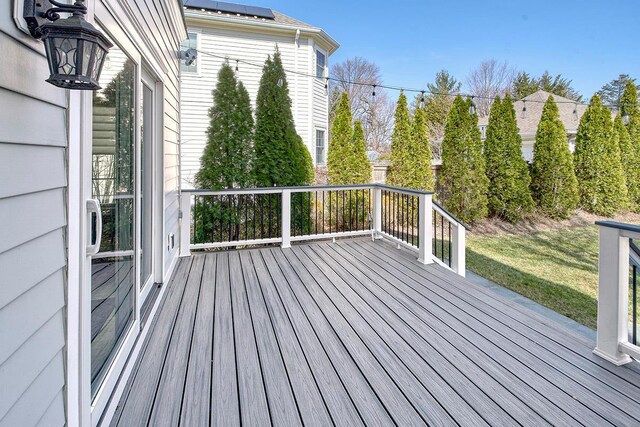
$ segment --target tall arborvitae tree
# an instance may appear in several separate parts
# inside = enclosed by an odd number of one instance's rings
[[[213,91],[213,105],[209,111],[210,123],[207,132],[208,139],[202,156],[200,169],[194,178],[200,188],[216,190],[227,188],[248,187],[254,185],[251,171],[253,156],[253,117],[248,93],[241,82],[237,82],[235,75],[229,64],[225,62],[218,73],[218,81],[216,87]]]
[[[295,129],[286,77],[282,64],[280,52],[276,49],[273,58],[269,57],[265,62],[256,101],[255,149],[256,153],[254,168],[257,184],[264,187],[279,186],[306,185],[313,181],[313,171],[312,160],[309,152]]]
[[[575,170],[578,181],[581,207],[588,211],[601,215],[611,216],[626,209],[628,204],[626,183],[620,155],[620,148],[614,130],[609,109],[604,106],[596,93],[591,100],[590,104],[581,119],[578,130],[574,155]]]
[[[470,113],[470,101],[463,100],[461,96],[457,96],[448,115],[442,149],[442,166],[440,178],[441,198],[446,208],[463,221],[468,222],[474,222],[485,217],[487,213],[487,195],[488,179],[485,173],[485,162],[482,150],[482,144],[480,132],[477,125],[477,115]]]
[[[628,191],[629,208],[635,212],[640,211],[640,160],[638,157],[638,147],[633,145],[631,139],[630,135],[622,120],[621,116],[617,114],[613,125],[614,137],[618,142],[620,150],[621,159]]]
[[[507,94],[502,102],[497,96],[491,108],[487,130],[484,150],[487,176],[489,180],[488,195],[488,203],[489,213],[511,222],[520,221],[526,214],[531,212],[533,205],[529,187],[530,183],[530,178],[527,165],[522,156],[521,147],[522,143],[517,124],[511,97]]]
[[[434,191],[434,179],[431,167],[432,154],[428,134],[429,132],[426,119],[426,114],[423,108],[418,108],[414,114],[410,152],[411,168],[412,172],[408,180],[407,186],[410,188]]]
[[[210,124],[207,133],[208,140],[201,158],[201,167],[195,177],[196,184],[201,188],[217,190],[231,188],[253,187],[254,183],[252,171],[253,149],[253,128],[254,124],[249,96],[242,83],[237,81],[233,71],[228,63],[224,63],[219,71],[217,84],[213,92],[213,105],[209,111]],[[197,205],[195,215],[195,243],[200,243],[220,232],[231,233],[234,239],[240,238],[242,220],[232,206],[237,201],[225,200],[213,200],[206,205]]]
[[[533,198],[540,212],[554,219],[566,219],[574,212],[578,205],[578,185],[574,170],[573,160],[567,141],[566,131],[562,122],[559,117],[559,111],[557,105],[552,96],[549,96],[544,106],[541,119],[538,126],[534,148],[534,156],[532,170],[532,182],[531,186]]]
[[[401,91],[396,105],[394,129],[392,136],[390,159],[391,163],[387,177],[387,182],[391,185],[403,187],[407,187],[411,178],[412,171],[411,164],[412,163],[411,156],[414,155],[410,151],[412,135],[411,120],[405,94]]]
[[[340,100],[336,109],[331,129],[331,139],[329,144],[327,158],[328,176],[330,183],[334,185],[345,184],[351,184],[349,171],[347,165],[350,159],[350,153],[352,151],[353,130],[351,109],[347,94],[343,92],[340,97]]]
[[[627,81],[622,97],[620,99],[620,115],[628,117],[628,124],[624,127],[621,116],[614,125],[618,132],[620,146],[621,150],[622,162],[625,169],[625,173],[629,195],[630,206],[633,211],[640,212],[640,108],[638,100],[638,93],[637,88],[633,81]]]
[[[364,129],[360,121],[356,120],[354,124],[352,148],[352,177],[353,175],[352,183],[357,184],[365,184],[371,182],[371,165],[368,157],[366,153],[366,143]]]

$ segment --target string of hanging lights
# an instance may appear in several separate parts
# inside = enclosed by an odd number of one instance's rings
[[[330,81],[357,86],[367,86],[372,88],[372,96],[375,97],[377,88],[421,94],[420,103],[422,104],[426,101],[425,94],[437,96],[449,96],[454,97],[459,95],[471,99],[470,108],[470,113],[476,114],[476,106],[473,99],[486,99],[493,100],[494,97],[475,94],[463,93],[442,93],[425,89],[421,89],[376,83],[368,82],[346,80],[328,76],[324,77],[325,81],[324,86],[327,90]],[[575,104],[573,115],[578,115],[577,108],[578,105],[588,106],[588,103],[571,100],[565,101],[556,101],[557,104]],[[521,112],[521,117],[526,119],[527,115],[526,103],[540,103],[544,104],[547,100],[523,100],[523,108]],[[240,59],[235,59],[236,63],[236,71],[239,71],[239,63],[255,67],[262,68],[265,64],[260,64]],[[285,73],[298,75],[305,77],[319,78],[317,75],[295,70],[284,69]],[[199,50],[197,51],[201,54],[223,60],[229,61],[230,57]],[[604,106],[617,109],[626,106],[621,104],[605,104]],[[622,119],[626,125],[629,121],[629,117],[627,112],[623,112]],[[282,86],[282,77],[278,81],[278,85]]]

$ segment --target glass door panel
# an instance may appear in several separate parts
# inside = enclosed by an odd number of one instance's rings
[[[103,227],[99,252],[91,258],[91,387],[93,397],[104,379],[122,342],[133,325],[135,309],[136,260],[134,256],[135,234],[135,191],[136,181],[135,134],[136,66],[116,44],[110,49],[100,80],[101,90],[95,92],[93,99],[92,176],[92,197],[100,201]]]
[[[153,180],[152,170],[153,162],[153,132],[154,128],[153,119],[153,91],[147,84],[143,82],[141,103],[142,107],[141,118],[141,172],[140,177],[141,181],[140,204],[141,213],[140,217],[141,227],[140,281],[140,291],[151,282],[152,267],[152,200],[153,188],[152,184]]]

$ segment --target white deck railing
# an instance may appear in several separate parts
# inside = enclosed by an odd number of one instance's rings
[[[599,255],[598,268],[599,274],[598,297],[597,343],[594,353],[617,365],[626,364],[634,359],[640,359],[640,347],[630,341],[629,330],[629,315],[630,259],[630,239],[640,239],[640,226],[608,221],[595,222],[599,227]],[[632,305],[634,313],[637,301],[633,300]],[[636,321],[635,315],[631,322],[635,325]],[[633,268],[632,279],[637,269]]]
[[[436,262],[464,276],[465,272],[465,225],[431,199],[433,193],[378,184],[365,185],[286,187],[240,189],[215,191],[203,190],[183,190],[181,197],[181,219],[180,256],[189,256],[192,250],[271,244],[279,244],[284,248],[290,247],[292,242],[370,235],[373,239],[384,238],[392,241],[417,253],[421,263]]]

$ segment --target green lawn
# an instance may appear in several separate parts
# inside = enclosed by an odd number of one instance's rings
[[[598,254],[598,231],[596,226],[584,226],[555,230],[535,232],[525,234],[469,235],[467,241],[467,268],[479,275],[527,297],[591,328],[596,329],[597,308]]]

